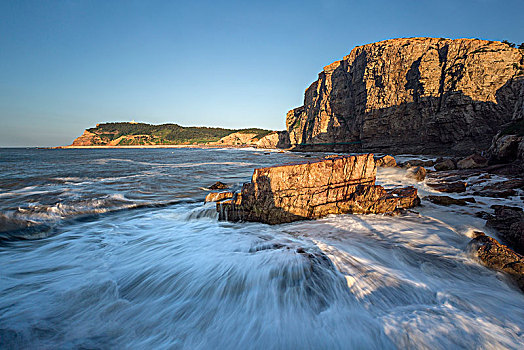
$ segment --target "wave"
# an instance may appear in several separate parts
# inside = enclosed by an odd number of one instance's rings
[[[4,213],[0,213],[0,240],[39,239],[53,235],[53,230],[63,224],[68,224],[77,221],[87,221],[94,220],[105,214],[112,214],[128,210],[156,208],[182,204],[191,204],[198,201],[189,198],[155,202],[135,202],[127,199],[120,194],[112,194],[105,197],[79,201],[70,203],[56,203],[51,205],[35,204],[31,204],[25,207],[19,207],[14,210]],[[196,210],[192,218],[208,217],[212,217],[208,209],[199,214]]]

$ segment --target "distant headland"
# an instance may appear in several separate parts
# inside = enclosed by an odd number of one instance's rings
[[[93,148],[126,147],[132,148],[141,147],[246,147],[271,148],[285,147],[286,140],[282,138],[287,133],[257,128],[241,129],[231,129],[212,127],[185,127],[175,124],[163,124],[157,125],[133,122],[118,122],[97,124],[94,128],[86,129],[82,135],[75,139],[71,145],[65,148]]]

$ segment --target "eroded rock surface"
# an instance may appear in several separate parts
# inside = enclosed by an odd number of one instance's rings
[[[399,189],[387,190],[380,186],[375,185],[376,166],[372,153],[358,156],[338,156],[311,162],[255,169],[250,183],[244,184],[242,189],[233,199],[216,204],[220,219],[234,221],[254,221],[275,224],[322,217],[329,214],[360,213],[392,213],[400,209],[412,207],[420,203],[416,188],[410,187]]]
[[[523,80],[524,52],[500,42],[472,39],[409,38],[388,40],[356,47],[348,56],[325,67],[316,80],[306,91],[303,105],[288,112],[286,122],[291,142],[297,149],[312,150],[341,150],[353,152],[380,151],[378,152],[466,155],[487,149],[493,137],[500,129],[502,125],[509,122],[522,104],[524,87]]]

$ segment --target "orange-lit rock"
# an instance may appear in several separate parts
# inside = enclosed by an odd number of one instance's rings
[[[407,208],[417,205],[419,201],[416,188],[407,188],[387,191],[381,186],[375,185],[376,165],[372,154],[355,156],[339,156],[311,162],[255,169],[250,183],[245,183],[240,193],[236,194],[234,198],[217,204],[220,219],[234,221],[256,221],[273,224],[318,218],[331,214],[358,213],[392,213],[402,208]]]

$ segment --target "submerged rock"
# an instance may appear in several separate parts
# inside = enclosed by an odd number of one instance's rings
[[[524,292],[524,257],[490,237],[481,232],[475,232],[475,237],[469,242],[468,246],[469,250],[474,252],[482,263],[489,268],[507,273],[516,283],[519,288]]]
[[[524,212],[522,208],[518,207],[513,207],[496,205],[492,207],[495,209],[494,215],[489,216],[486,225],[498,231],[501,238],[511,247],[521,254],[524,253]]]
[[[411,187],[400,189],[387,190],[380,186],[375,185],[376,166],[372,153],[358,156],[339,156],[311,162],[255,169],[250,183],[245,183],[241,191],[231,200],[216,203],[220,220],[241,221],[256,221],[271,224],[276,224],[301,220],[318,218],[331,214],[360,213],[392,213],[400,209],[413,207],[419,204],[416,188]]]

